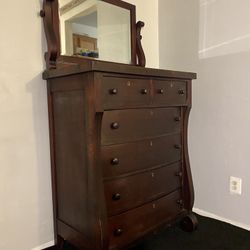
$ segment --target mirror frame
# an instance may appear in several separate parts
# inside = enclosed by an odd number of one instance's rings
[[[47,44],[48,51],[45,53],[45,57],[47,69],[53,69],[57,68],[61,61],[67,61],[59,59],[70,57],[71,58],[74,56],[65,56],[61,55],[60,32],[60,28],[59,9],[59,5],[58,0],[43,0],[43,8],[40,12],[40,16],[43,18],[45,34],[46,34]],[[126,2],[119,0],[101,0],[103,1],[117,6],[126,9],[130,11],[131,33],[131,65],[145,66],[146,62],[145,55],[141,43],[142,36],[141,35],[141,28],[144,27],[144,23],[140,21],[136,23],[136,9],[135,5],[130,4]],[[103,61],[98,59],[86,58],[82,58],[82,60],[92,60]],[[76,4],[82,0],[74,0]]]

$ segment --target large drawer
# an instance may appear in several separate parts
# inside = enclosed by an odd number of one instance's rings
[[[139,140],[153,137],[165,135],[171,133],[175,133],[180,132],[181,128],[181,119],[180,108],[159,108],[157,109],[117,110],[104,112],[102,124],[102,128],[101,139],[102,145],[121,143]]]
[[[186,81],[160,80],[153,80],[153,105],[162,106],[177,106],[186,105],[188,101],[187,88],[187,83]]]
[[[145,106],[149,105],[151,100],[150,93],[151,87],[150,83],[150,79],[140,78],[130,78],[114,77],[108,76],[110,77],[103,76],[102,79],[100,91],[101,91],[100,95],[101,95],[104,110],[125,108]]]
[[[101,147],[101,152],[103,172],[104,177],[111,177],[121,175],[135,171],[141,170],[154,167],[154,166],[165,165],[181,160],[181,147],[182,143],[181,140],[181,134],[172,134],[166,136],[154,138],[149,140],[145,140],[134,142]]]
[[[176,191],[167,196],[138,208],[116,216],[110,217],[108,221],[109,222],[110,238],[110,249],[117,249],[128,244],[141,237],[161,224],[168,222],[176,218],[176,217],[181,211],[178,201],[181,196],[180,191]]]
[[[111,216],[142,205],[148,202],[168,194],[172,192],[181,187],[181,180],[180,176],[182,176],[181,163],[174,164],[157,169],[145,172],[141,174],[134,175],[124,178],[120,178],[104,182],[104,187],[107,207],[108,215]]]

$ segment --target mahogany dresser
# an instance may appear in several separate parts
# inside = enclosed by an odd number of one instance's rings
[[[90,60],[86,60],[80,64],[62,69],[45,70],[44,77],[48,82],[48,91],[52,161],[52,170],[55,223],[55,231],[58,247],[61,248],[65,239],[80,249],[107,250],[126,249],[146,235],[180,220],[184,229],[190,231],[196,228],[197,222],[192,210],[194,198],[193,186],[188,156],[187,141],[187,133],[188,119],[191,106],[191,81],[196,78],[197,74],[145,68],[136,66]]]

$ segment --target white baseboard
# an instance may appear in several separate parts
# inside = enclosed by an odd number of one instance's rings
[[[230,220],[219,216],[203,210],[197,208],[193,208],[193,211],[198,214],[203,216],[218,220],[223,222],[228,223],[237,227],[250,231],[250,225],[248,225],[241,223]]]
[[[32,250],[40,250],[48,248],[52,246],[54,246],[55,242],[54,240],[52,241],[51,241],[42,245],[31,249]]]

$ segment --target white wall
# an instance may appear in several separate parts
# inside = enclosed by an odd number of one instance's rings
[[[45,40],[42,30],[42,23],[38,13],[41,7],[39,1],[15,1],[4,1],[1,5],[2,9],[0,17],[1,32],[0,47],[0,115],[1,119],[0,132],[0,203],[0,249],[9,250],[29,250],[53,239],[52,213],[49,148],[46,89],[45,81],[42,80],[42,72],[44,68],[43,60],[43,54],[45,50]]]
[[[195,207],[239,223],[250,225],[249,211],[250,207],[250,174],[249,161],[250,135],[249,131],[250,123],[249,109],[250,105],[250,85],[248,79],[250,71],[250,45],[249,41],[250,27],[250,16],[248,12],[250,6],[250,2],[246,0],[191,0],[187,1],[179,0],[159,0],[160,29],[160,67],[194,71],[198,72],[198,80],[193,83],[193,108],[191,113],[189,131],[189,150],[196,194]],[[232,196],[229,192],[229,175],[243,178],[243,196]]]
[[[0,133],[0,202],[0,250],[22,250],[41,249],[53,244],[53,229],[50,172],[49,145],[47,109],[46,84],[42,79],[42,73],[45,67],[43,55],[46,50],[45,39],[43,34],[42,19],[37,15],[41,8],[40,1],[25,1],[15,0],[11,1],[4,1],[1,6],[3,10],[0,16],[1,33],[0,46],[0,53],[1,57],[0,64],[0,114],[1,118]],[[145,7],[142,0],[138,0],[138,17],[147,22],[144,32],[144,46],[147,53],[149,66],[158,66],[158,46],[156,40],[158,18],[157,11],[157,1],[153,0]]]
[[[72,32],[76,34],[85,35],[86,35],[93,38],[97,38],[97,28],[95,27],[90,26],[77,23],[72,23]]]

